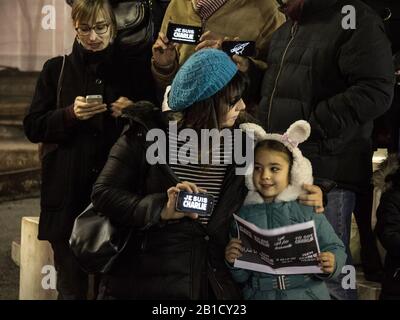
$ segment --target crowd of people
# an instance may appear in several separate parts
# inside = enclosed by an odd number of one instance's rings
[[[114,224],[130,228],[132,232],[125,247],[108,272],[97,276],[96,289],[98,299],[313,299],[357,300],[357,290],[342,287],[343,265],[353,265],[350,249],[351,216],[354,212],[360,231],[363,269],[367,279],[383,282],[382,299],[400,299],[400,208],[398,158],[393,155],[376,174],[374,184],[384,192],[378,212],[377,234],[387,253],[383,267],[371,225],[372,199],[372,166],[374,121],[397,108],[395,99],[396,73],[393,48],[384,18],[361,0],[247,0],[188,0],[150,1],[148,6],[153,23],[153,45],[142,48],[140,53],[131,57],[129,50],[121,50],[120,32],[114,12],[117,3],[133,1],[76,0],[67,2],[72,6],[72,23],[76,33],[72,51],[68,56],[52,58],[44,64],[30,108],[24,120],[25,132],[30,141],[41,144],[42,167],[41,208],[38,239],[50,241],[53,249],[59,299],[87,299],[88,275],[78,263],[68,244],[75,219],[90,203]],[[241,257],[244,249],[235,229],[234,214],[262,229],[272,229],[314,221],[320,252],[315,258],[320,269],[318,273],[274,274],[234,267],[235,261]],[[153,129],[166,135],[166,146],[157,150],[200,149],[199,154],[190,154],[190,161],[176,161],[168,151],[157,155],[166,161],[154,164],[148,162],[149,142],[147,138]],[[214,205],[209,215],[176,210],[177,197],[181,191],[212,194]],[[202,28],[198,43],[177,43],[167,37],[169,23]],[[202,141],[181,140],[191,129],[201,138],[203,130],[240,133],[234,143],[221,139],[204,148]],[[231,40],[254,42],[255,52],[253,56],[229,55],[223,51],[224,43]],[[244,174],[238,174],[237,141],[250,148],[254,162]],[[349,5],[356,10],[356,28],[344,28],[342,8]],[[201,153],[210,161],[199,161]],[[88,96],[96,96],[100,100],[90,100]]]

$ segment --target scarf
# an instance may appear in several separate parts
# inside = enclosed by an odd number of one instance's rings
[[[203,21],[206,20],[213,14],[221,7],[225,4],[227,0],[196,0],[198,1],[193,0],[193,5],[195,10]]]

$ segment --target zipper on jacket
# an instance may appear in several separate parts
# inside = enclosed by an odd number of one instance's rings
[[[270,118],[273,100],[277,87],[278,82],[282,71],[284,60],[286,56],[288,50],[291,44],[295,37],[296,33],[298,29],[298,23],[294,22],[291,28],[291,37],[286,47],[282,56],[280,65],[275,81],[274,87],[271,95],[267,119],[267,131],[271,130],[270,129]]]
[[[268,223],[268,229],[273,229],[274,227],[272,225],[272,211],[269,205],[267,205],[265,206],[266,212]],[[269,211],[271,212],[268,212]]]

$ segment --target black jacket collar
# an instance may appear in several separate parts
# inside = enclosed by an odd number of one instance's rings
[[[70,58],[73,64],[78,68],[89,67],[89,70],[93,70],[95,74],[99,73],[101,75],[106,72],[109,72],[112,68],[114,49],[113,45],[111,44],[105,49],[101,51],[97,52],[92,52],[86,49],[75,39],[73,46],[72,52]]]

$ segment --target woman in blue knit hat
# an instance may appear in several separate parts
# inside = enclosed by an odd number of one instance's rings
[[[92,198],[95,208],[110,217],[115,224],[131,226],[134,231],[125,249],[118,258],[109,273],[103,277],[100,287],[99,299],[239,299],[241,295],[224,261],[224,249],[227,243],[232,214],[240,208],[248,191],[244,183],[244,176],[236,174],[237,163],[224,160],[231,159],[234,149],[232,141],[221,144],[214,144],[197,154],[190,154],[189,161],[181,161],[188,151],[198,148],[202,142],[182,139],[188,131],[200,134],[202,129],[226,130],[231,133],[239,113],[246,108],[241,97],[246,84],[245,79],[231,59],[220,50],[204,49],[191,56],[176,75],[163,107],[171,111],[162,112],[147,103],[139,103],[123,115],[131,121],[130,126],[113,147],[108,160],[93,189]],[[214,196],[214,206],[209,215],[176,211],[175,202],[178,192],[183,190],[189,192],[206,192]],[[321,205],[321,198],[318,193],[307,196],[310,205]],[[208,155],[209,164],[199,161],[199,153]],[[154,154],[159,161],[154,162],[151,156],[156,145],[158,151]],[[245,140],[245,134],[241,133],[239,141]]]

